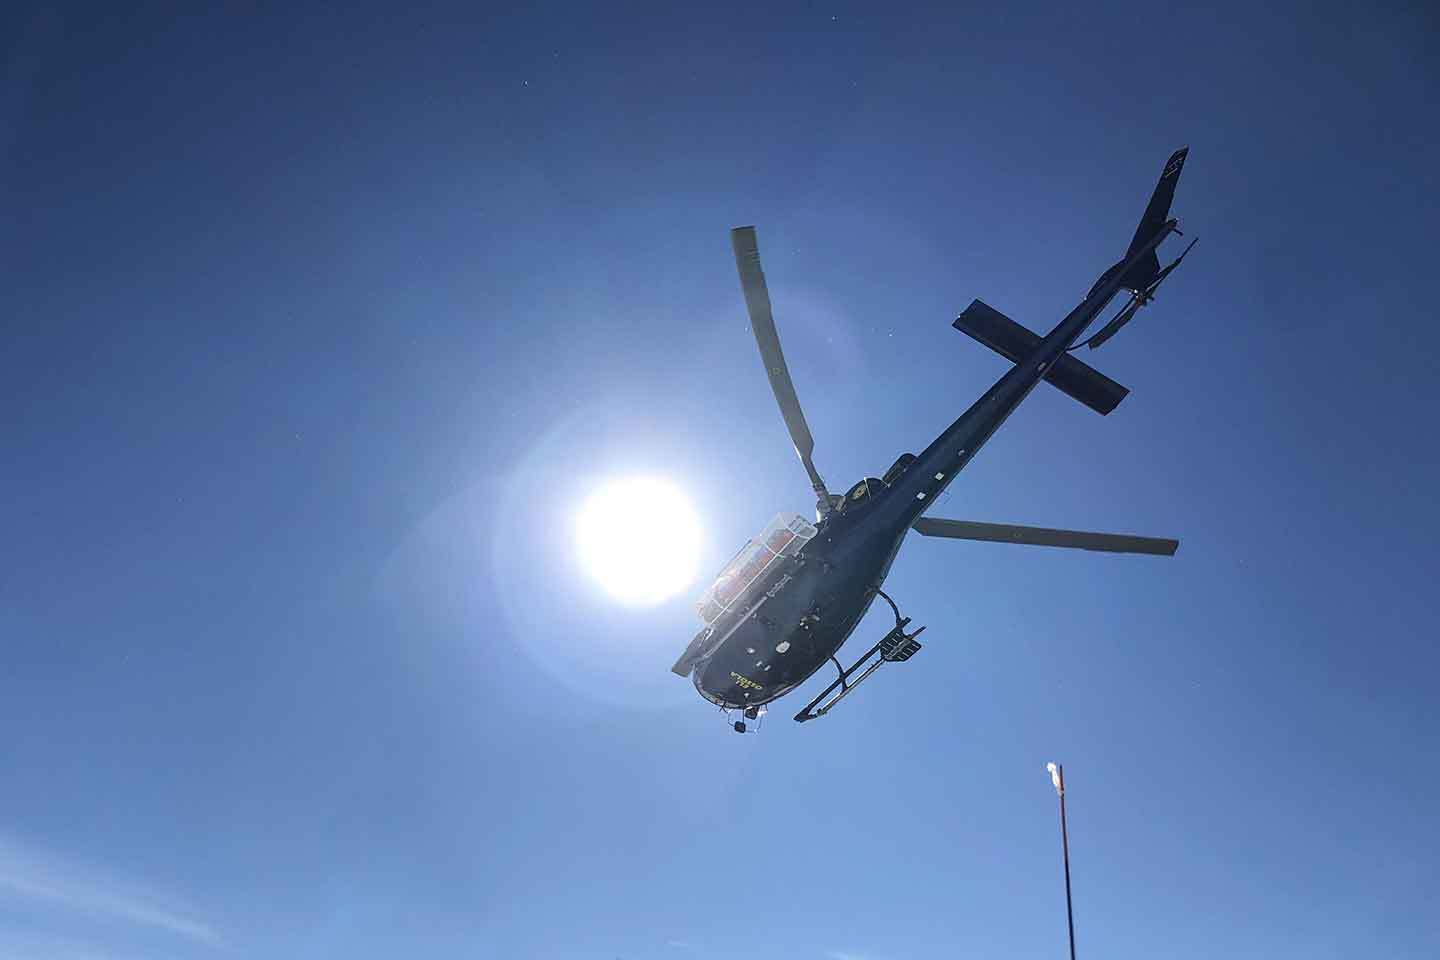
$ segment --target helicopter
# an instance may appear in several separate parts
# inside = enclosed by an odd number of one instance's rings
[[[1100,275],[1082,301],[1043,337],[976,298],[951,325],[1015,364],[919,454],[905,453],[879,478],[864,477],[842,495],[831,494],[812,460],[814,442],[782,352],[753,226],[732,229],[732,246],[753,333],[781,414],[817,498],[814,524],[796,514],[781,514],[734,556],[696,603],[702,626],[671,670],[691,680],[700,695],[726,712],[742,711],[732,729],[745,734],[747,721],[763,717],[768,704],[794,690],[830,660],[840,674],[793,717],[802,723],[825,715],[884,664],[909,661],[921,648],[920,633],[882,587],[903,540],[912,529],[924,536],[1173,557],[1179,540],[927,517],[923,515],[1034,388],[1043,380],[1101,415],[1109,415],[1130,391],[1073,355],[1080,347],[1099,348],[1135,317],[1194,246],[1194,238],[1173,262],[1161,269],[1157,249],[1170,234],[1183,235],[1169,211],[1189,147],[1183,147],[1168,159],[1125,255]],[[879,596],[893,611],[895,625],[847,668],[835,656]],[[1082,335],[1121,291],[1128,292],[1128,301],[1100,330],[1085,340]]]

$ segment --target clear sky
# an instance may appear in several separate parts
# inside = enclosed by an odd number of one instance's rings
[[[1423,4],[1053,5],[753,4],[272,4],[252,15],[18,3],[0,21],[0,959],[16,960],[441,957],[812,960],[1063,957],[1066,937],[1056,804],[1043,764],[1067,765],[1079,954],[1094,958],[1440,956],[1437,706],[1437,322],[1435,303],[1440,22]],[[648,610],[617,606],[578,567],[572,528],[586,490],[626,472],[668,476],[695,500],[707,576],[777,512],[812,504],[750,339],[727,234],[756,223],[782,335],[827,480],[839,488],[923,446],[1006,368],[948,322],[976,296],[1034,328],[1050,328],[1123,250],[1165,157],[1191,145],[1174,210],[1200,245],[1131,328],[1088,360],[1134,392],[1106,419],[1042,385],[933,510],[934,515],[1180,537],[1174,560],[911,539],[887,583],[929,643],[819,723],[788,721],[821,679],[781,703],[759,736],[737,737],[669,666],[694,631],[693,589]]]

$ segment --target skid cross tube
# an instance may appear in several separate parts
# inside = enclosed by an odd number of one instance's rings
[[[847,669],[840,669],[838,661],[831,657],[839,670],[839,676],[793,717],[798,722],[804,722],[823,716],[867,678],[887,660],[885,656],[872,660],[887,642],[911,640],[925,630],[924,626],[912,634],[906,634],[903,629],[911,622],[910,618],[901,616],[895,602],[877,587],[874,591],[888,602],[895,614],[896,624],[882,639],[878,641]],[[816,707],[838,687],[841,691],[822,706]],[[852,683],[848,678],[863,667],[864,671]]]

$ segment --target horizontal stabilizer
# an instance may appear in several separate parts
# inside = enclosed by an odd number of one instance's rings
[[[1042,340],[1040,336],[976,298],[953,322],[953,326],[1013,362],[1019,363],[1032,353]],[[1045,375],[1044,379],[1074,399],[1103,415],[1108,414],[1128,395],[1128,389],[1105,376],[1067,352],[1062,355]]]
[[[1173,556],[1178,547],[1178,540],[1124,535],[1062,530],[1046,528],[921,517],[914,522],[913,528],[922,535],[929,536],[994,542],[1074,548],[1103,552],[1134,553],[1161,556]]]

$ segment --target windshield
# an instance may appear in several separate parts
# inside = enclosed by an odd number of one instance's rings
[[[740,599],[752,584],[766,577],[767,573],[780,559],[796,555],[817,532],[814,526],[796,514],[778,514],[756,538],[749,541],[721,571],[697,602],[697,612],[703,622],[712,623]]]

